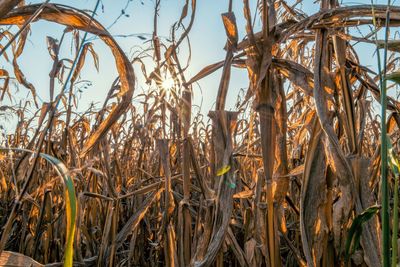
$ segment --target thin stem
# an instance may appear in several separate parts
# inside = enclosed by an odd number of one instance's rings
[[[388,267],[390,264],[390,229],[389,222],[390,218],[389,209],[389,195],[388,191],[387,170],[387,131],[386,118],[387,100],[386,93],[387,83],[386,79],[387,67],[387,58],[388,44],[389,32],[390,8],[390,0],[388,0],[387,8],[386,12],[385,33],[385,40],[383,64],[383,72],[381,92],[381,141],[381,162],[382,196],[382,224],[383,246],[383,267]]]
[[[386,83],[387,61],[388,42],[389,34],[390,6],[390,0],[388,0],[385,25],[385,40],[383,64],[383,72],[382,69],[380,55],[378,45],[377,46],[378,67],[381,93],[381,194],[382,208],[381,212],[382,220],[382,236],[383,240],[382,245],[382,261],[383,267],[388,267],[390,264],[390,230],[389,221],[390,217],[389,210],[389,200],[387,176],[387,138],[386,134],[387,130],[386,120],[387,98],[386,93],[387,81]],[[374,10],[373,1],[371,0],[372,7],[373,21],[376,30],[377,25]],[[375,30],[375,39],[377,43],[377,34]]]
[[[398,195],[399,179],[399,175],[395,174],[394,196],[393,209],[393,225],[392,244],[392,267],[396,267],[397,265],[397,260],[398,256],[397,253],[398,245],[397,247],[398,226]]]

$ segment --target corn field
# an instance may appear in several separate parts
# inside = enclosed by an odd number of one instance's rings
[[[95,17],[99,1],[92,12],[46,1],[30,5],[21,0],[0,0],[0,63],[11,63],[11,69],[0,70],[0,266],[265,266],[269,267],[314,266],[398,266],[398,200],[400,104],[394,91],[400,81],[399,63],[400,41],[396,40],[396,30],[400,25],[400,7],[365,1],[363,5],[343,5],[337,0],[319,0],[320,10],[310,16],[301,10],[302,1],[270,0],[240,1],[243,13],[232,12],[232,0],[226,0],[226,12],[221,14],[226,36],[225,58],[199,69],[197,73],[187,73],[189,59],[180,52],[194,41],[189,39],[199,3],[195,0],[185,1],[168,40],[159,38],[157,26],[161,0],[154,0],[154,29],[145,49],[129,57],[121,48],[118,42]],[[64,27],[61,40],[47,37],[48,52],[52,60],[48,86],[50,102],[38,102],[36,89],[29,80],[29,71],[20,67],[18,58],[25,53],[31,26],[38,21],[60,24]],[[87,39],[88,35],[98,37],[112,53],[118,73],[103,103],[83,111],[77,109],[77,88],[88,57],[92,58],[94,72],[101,57]],[[193,85],[217,71],[221,72],[215,107],[206,114],[197,111],[193,104]],[[227,95],[234,67],[248,74],[248,86],[238,94],[234,109],[227,109]],[[376,53],[369,56],[379,72],[361,63],[355,42],[376,45]],[[65,59],[59,54],[64,37],[73,39],[70,57]],[[16,85],[28,91],[30,97],[18,102],[11,96]],[[6,118],[12,116],[16,121],[15,132],[5,132]],[[171,88],[166,88],[164,77],[172,77]],[[239,39],[238,29],[245,29],[246,37]],[[239,15],[245,18],[245,24],[236,23]]]

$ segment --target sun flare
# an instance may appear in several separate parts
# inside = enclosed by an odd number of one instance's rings
[[[164,90],[169,90],[173,88],[174,86],[174,79],[172,77],[168,77],[166,78],[162,81],[161,86]]]

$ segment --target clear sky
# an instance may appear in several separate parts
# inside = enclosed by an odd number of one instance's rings
[[[190,66],[186,73],[187,78],[191,77],[204,67],[208,65],[224,59],[225,55],[224,47],[226,38],[220,14],[226,12],[228,8],[228,0],[197,0],[196,18],[189,36],[191,41],[192,57]],[[48,53],[46,43],[46,36],[50,36],[56,39],[60,38],[65,27],[44,21],[33,23],[30,36],[23,54],[18,61],[28,80],[34,84],[41,101],[49,102],[49,74],[52,65],[52,61]],[[138,34],[145,37],[151,37],[153,26],[154,0],[131,0],[125,12],[128,16],[124,16],[108,30],[116,37],[123,50],[130,56],[144,48],[149,47],[149,43],[135,36],[127,37],[117,37],[123,35]],[[117,76],[113,58],[108,48],[99,40],[93,40],[94,48],[100,59],[100,72],[96,71],[91,57],[87,55],[87,61],[81,75],[81,79],[91,81],[92,85],[83,91],[79,105],[79,111],[87,108],[89,103],[94,102],[102,103],[106,96],[112,82]],[[202,105],[202,112],[206,114],[214,105],[220,78],[222,71],[218,71],[202,80],[194,88],[194,104]],[[164,39],[169,37],[171,25],[178,19],[185,1],[181,0],[161,0],[158,35]],[[95,18],[106,27],[110,26],[127,4],[128,0],[101,0],[104,8],[100,8]],[[227,109],[231,109],[240,89],[248,86],[247,74],[246,70],[233,69],[228,96]],[[374,47],[370,45],[358,44],[357,49],[363,64],[374,67],[376,60],[373,56],[374,52]],[[239,30],[239,38],[243,39],[245,35],[245,24],[243,14],[243,0],[233,0],[233,10],[236,16]],[[51,3],[60,3],[86,10],[92,10],[97,0],[52,0]],[[296,7],[309,14],[317,12],[319,8],[314,0],[306,0]],[[136,66],[136,72],[139,80],[135,92],[135,96],[147,87],[143,83],[139,70]],[[71,41],[63,43],[62,55],[71,58]],[[20,86],[18,92],[14,94],[16,99],[23,99],[27,94],[28,90]],[[370,0],[342,1],[342,5],[359,4],[370,4]],[[1,57],[0,67],[10,69],[11,64]],[[187,50],[182,49],[181,58],[182,62],[186,61]],[[374,1],[385,5],[386,0]],[[39,3],[44,2],[35,0],[26,3]],[[254,8],[256,0],[249,0]],[[189,15],[184,22],[187,26]],[[153,69],[147,69],[148,74]],[[291,3],[296,1],[287,1]]]

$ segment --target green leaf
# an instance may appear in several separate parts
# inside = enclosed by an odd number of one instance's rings
[[[40,153],[39,155],[50,163],[55,169],[57,173],[61,178],[64,185],[65,191],[64,191],[66,206],[67,234],[66,232],[66,238],[64,262],[64,267],[73,267],[73,247],[76,222],[77,201],[76,197],[74,184],[72,179],[67,168],[61,161],[54,157],[44,153]],[[6,150],[21,151],[30,153],[35,154],[35,152],[30,150],[25,149],[13,148],[1,148],[0,146],[0,150]]]
[[[226,183],[229,187],[233,189],[236,188],[236,184],[232,182],[228,181],[226,181]]]
[[[354,219],[348,232],[348,236],[346,241],[345,250],[345,257],[346,263],[347,263],[350,257],[355,251],[359,246],[362,229],[363,224],[369,220],[376,214],[377,214],[380,208],[380,206],[376,205],[370,207],[365,210]]]
[[[64,193],[65,194],[66,206],[67,228],[67,236],[65,248],[65,252],[64,267],[73,267],[73,248],[74,238],[76,223],[76,216],[77,204],[75,190],[73,182],[68,170],[62,162],[56,158],[46,154],[41,153],[40,155],[54,166],[57,172],[62,179],[64,183],[66,189]]]
[[[386,78],[386,79],[394,82],[400,84],[400,71],[395,71],[397,72],[393,72],[387,75]]]
[[[217,171],[217,176],[221,176],[227,173],[231,168],[231,167],[230,165],[226,165],[224,166]]]
[[[389,138],[389,136],[387,137],[388,143],[387,141],[388,153],[388,161],[389,165],[392,170],[394,174],[394,175],[398,176],[400,172],[400,163],[398,159],[393,150],[393,148]]]
[[[389,136],[387,136],[388,158],[388,164],[390,167],[394,175],[394,179],[395,181],[394,185],[393,206],[394,207],[398,207],[398,203],[399,195],[398,197],[399,177],[399,173],[400,167],[399,160],[395,153],[394,152]],[[396,267],[397,266],[398,256],[397,252],[398,250],[397,238],[398,234],[398,210],[399,209],[395,208],[393,210],[393,219],[392,226],[393,224],[392,233],[393,231],[392,240],[392,267]]]

